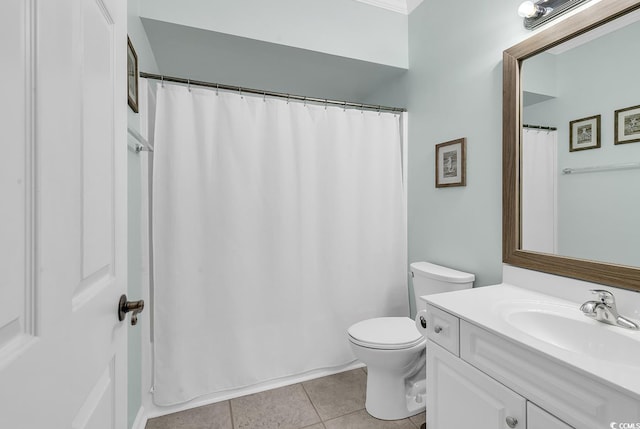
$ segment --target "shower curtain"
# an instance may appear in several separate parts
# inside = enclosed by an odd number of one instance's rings
[[[546,253],[556,253],[557,243],[557,131],[532,129],[525,129],[523,131],[522,154],[522,242],[523,249]]]
[[[354,110],[198,88],[165,84],[157,89],[153,191],[154,305],[154,402],[159,405],[177,404],[200,396],[347,364],[354,360],[345,329],[359,320],[376,316],[408,315],[406,256],[406,219],[403,195],[400,115]]]

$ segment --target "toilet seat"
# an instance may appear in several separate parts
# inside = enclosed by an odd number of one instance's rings
[[[418,345],[426,340],[416,328],[414,320],[407,317],[383,317],[364,320],[353,325],[347,330],[352,343],[369,348],[391,350],[407,349]]]

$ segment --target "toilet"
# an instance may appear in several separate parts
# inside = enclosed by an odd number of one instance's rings
[[[381,317],[361,321],[348,328],[348,339],[355,355],[367,368],[366,410],[373,417],[384,420],[399,420],[425,411],[426,375],[426,340],[418,330],[413,319],[406,317]],[[475,275],[425,262],[415,262],[410,265],[410,271],[413,278],[413,287],[416,306],[416,312],[425,309],[427,305],[418,297],[426,295],[472,288]]]

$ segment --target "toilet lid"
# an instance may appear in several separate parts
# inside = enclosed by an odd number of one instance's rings
[[[409,348],[419,344],[425,340],[421,333],[417,330],[414,320],[407,317],[383,317],[364,320],[353,325],[348,329],[348,333],[354,343],[361,345],[365,347],[391,350]]]

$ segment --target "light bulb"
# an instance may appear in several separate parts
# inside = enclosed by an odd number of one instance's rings
[[[518,9],[518,16],[525,18],[530,18],[534,17],[540,13],[537,5],[532,1],[525,1],[521,3]]]

